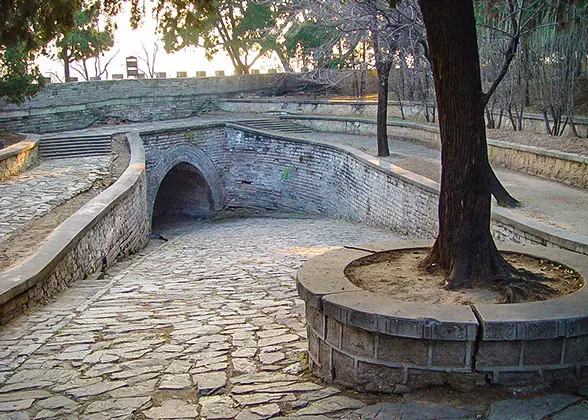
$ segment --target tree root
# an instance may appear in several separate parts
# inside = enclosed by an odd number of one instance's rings
[[[446,272],[445,285],[446,290],[457,290],[462,288],[481,287],[488,288],[496,291],[503,296],[503,303],[515,303],[553,299],[558,294],[557,290],[547,284],[553,280],[546,276],[523,269],[517,269],[508,262],[493,245],[489,247],[487,257],[483,262],[479,260],[474,262],[467,258],[455,258],[450,265],[442,266],[441,261],[441,256],[438,248],[434,246],[430,253],[421,263],[419,267],[430,273],[440,270]]]
[[[530,301],[541,301],[551,299],[557,295],[557,291],[545,283],[553,280],[545,276],[528,271],[524,269],[513,269],[502,275],[494,276],[494,279],[489,279],[481,283],[501,293],[504,299],[503,303],[514,303]]]

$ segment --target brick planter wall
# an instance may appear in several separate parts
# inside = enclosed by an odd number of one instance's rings
[[[429,305],[399,301],[359,289],[347,280],[344,273],[345,267],[353,261],[376,252],[410,248],[422,248],[432,244],[424,241],[399,241],[392,243],[370,244],[332,251],[314,258],[301,267],[297,275],[298,292],[306,304],[310,365],[313,372],[322,379],[359,390],[400,393],[427,386],[447,384],[462,390],[489,383],[510,386],[547,385],[557,381],[574,381],[588,377],[588,290],[584,287],[574,294],[548,301],[522,304],[457,306],[451,305]],[[588,257],[565,251],[548,251],[544,247],[501,246],[502,250],[522,252],[559,262],[578,271],[584,278],[588,278]]]

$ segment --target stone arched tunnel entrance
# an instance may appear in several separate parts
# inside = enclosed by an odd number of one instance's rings
[[[205,179],[198,169],[189,163],[183,162],[173,167],[164,178],[161,183],[156,197],[154,202],[152,218],[152,226],[155,227],[170,220],[181,219],[198,219],[210,217],[214,211],[214,204],[211,191],[209,186]]]
[[[201,150],[187,145],[180,145],[169,149],[157,159],[156,163],[148,170],[148,199],[150,211],[152,231],[156,232],[159,226],[170,221],[182,219],[200,219],[212,216],[215,211],[222,209],[224,200],[221,181],[213,164]]]

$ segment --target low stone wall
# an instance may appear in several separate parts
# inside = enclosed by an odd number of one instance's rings
[[[542,149],[535,147],[515,144],[490,140],[488,151],[490,161],[494,164],[501,167],[531,174],[541,177],[555,180],[575,187],[588,189],[588,157],[574,154]]]
[[[38,146],[39,136],[31,135],[27,135],[26,139],[23,141],[8,147],[0,150],[0,182],[27,169],[35,163],[38,157]]]
[[[584,287],[574,294],[548,301],[520,304],[501,305],[475,304],[471,306],[447,305],[429,305],[399,301],[360,289],[351,283],[344,274],[345,267],[353,261],[377,252],[406,248],[423,248],[431,246],[431,241],[403,241],[394,243],[368,244],[333,251],[314,258],[301,267],[297,275],[298,290],[306,306],[310,366],[315,374],[325,380],[364,391],[401,393],[432,385],[449,385],[464,391],[487,382],[508,386],[525,386],[548,385],[558,381],[573,381],[588,377],[588,289]],[[577,270],[585,280],[588,276],[588,257],[574,253],[537,247],[500,246],[501,250],[522,252],[561,263]]]
[[[45,302],[58,292],[67,288],[70,284],[112,264],[120,257],[137,251],[145,245],[148,237],[149,227],[146,220],[145,154],[140,139],[135,133],[127,136],[131,150],[131,160],[128,168],[114,184],[89,202],[55,229],[35,254],[19,265],[0,273],[0,323],[4,324],[16,315],[37,304]]]
[[[588,157],[584,156],[489,139],[488,144],[488,153],[491,163],[500,167],[511,169],[550,179],[580,188],[588,188]],[[376,135],[376,120],[338,117],[306,116],[283,116],[282,118],[291,120],[319,131],[331,131],[351,134],[370,135]],[[439,133],[437,127],[402,121],[388,122],[388,131],[391,136],[408,139],[431,148],[440,149]]]
[[[259,99],[220,99],[215,102],[223,109],[234,112],[251,112],[298,115],[318,115],[348,117],[366,117],[375,118],[377,114],[377,102],[361,100],[322,100],[300,99],[279,99],[261,98]],[[388,116],[393,117],[406,117],[426,122],[422,103],[406,101],[401,104],[397,102],[388,102]],[[541,115],[533,114],[523,114],[523,129],[544,134],[546,129]],[[577,132],[582,137],[588,136],[588,119],[580,117],[575,117]],[[509,130],[509,124],[502,124],[502,129]]]

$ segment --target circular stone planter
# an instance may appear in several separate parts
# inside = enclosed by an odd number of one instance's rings
[[[376,252],[415,248],[430,248],[431,241],[396,241],[338,249],[316,257],[304,264],[297,273],[298,292],[306,304],[309,355],[311,370],[322,379],[359,390],[400,393],[426,386],[448,384],[463,390],[488,383],[510,386],[529,386],[546,385],[559,380],[576,380],[588,376],[588,287],[583,287],[575,293],[548,301],[514,304],[433,305],[399,301],[358,288],[345,277],[344,270],[351,262]],[[552,248],[499,244],[500,250],[527,254],[561,263],[577,271],[584,280],[588,279],[588,256]]]

